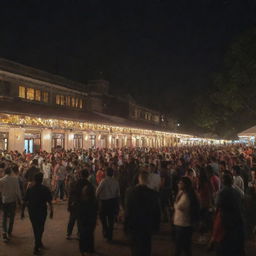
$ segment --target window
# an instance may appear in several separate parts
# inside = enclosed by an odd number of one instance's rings
[[[29,100],[34,100],[35,98],[35,90],[32,88],[27,88],[27,97],[25,97]]]
[[[43,92],[42,94],[43,100],[42,98],[43,102],[48,103],[49,99],[49,95],[48,92]]]
[[[69,106],[71,105],[71,100],[70,96],[66,96],[66,105]]]
[[[40,101],[41,99],[41,91],[39,90],[35,90],[35,100]]]
[[[60,100],[60,95],[56,95],[56,104],[59,105],[60,105],[61,99]]]
[[[80,99],[79,104],[79,108],[82,109],[83,107],[83,101],[84,100]]]
[[[24,98],[26,98],[26,88],[23,86],[19,86],[19,97]]]

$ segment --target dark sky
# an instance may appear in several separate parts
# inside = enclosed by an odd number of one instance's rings
[[[98,73],[103,72],[103,76],[110,81],[112,93],[130,93],[137,101],[153,108],[164,109],[177,118],[182,120],[191,109],[193,96],[206,88],[209,84],[214,72],[219,70],[226,50],[234,38],[238,36],[241,32],[255,24],[256,14],[256,0],[115,0],[1,0],[0,16],[1,26],[0,56],[65,76],[74,80],[85,81],[99,77]]]

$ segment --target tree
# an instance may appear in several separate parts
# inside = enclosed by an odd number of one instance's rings
[[[230,129],[234,133],[251,125],[253,120],[256,120],[256,27],[245,32],[232,43],[225,57],[224,61],[223,70],[215,76],[212,87],[207,94],[209,95],[204,95],[204,100],[198,105],[195,119],[197,125],[204,128],[209,131],[214,132],[219,134],[224,132],[230,134]],[[225,127],[225,131],[222,129]],[[254,126],[256,122],[254,121]]]

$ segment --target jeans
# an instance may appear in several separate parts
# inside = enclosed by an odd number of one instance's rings
[[[64,187],[65,185],[64,180],[58,180],[57,183],[56,191],[55,192],[55,199],[59,198],[58,197],[58,195],[60,195],[60,199],[63,200],[64,196]]]
[[[11,202],[13,203],[3,203],[2,207],[3,211],[3,216],[2,223],[3,233],[7,233],[10,234],[12,233],[14,221],[16,208],[16,202]],[[8,218],[9,220],[9,226],[8,223]]]
[[[175,256],[180,256],[184,251],[184,255],[189,256],[193,255],[192,254],[191,246],[192,242],[193,227],[187,227],[175,226]]]

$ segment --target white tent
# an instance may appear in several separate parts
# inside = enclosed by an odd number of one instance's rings
[[[256,126],[254,126],[250,128],[243,131],[238,134],[239,137],[249,137],[256,136]]]

